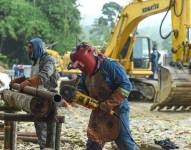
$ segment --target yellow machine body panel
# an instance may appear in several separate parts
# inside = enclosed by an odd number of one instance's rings
[[[48,49],[47,50],[48,54],[49,54],[55,58],[56,62],[56,70],[62,75],[67,75],[65,76],[75,74],[80,74],[81,72],[81,71],[77,69],[69,70],[68,71],[67,67],[70,61],[70,52],[66,52],[62,57],[56,50]]]
[[[63,63],[61,62],[63,62],[61,57],[59,53],[55,50],[47,49],[48,54],[54,57],[56,62],[56,69],[58,72],[62,72],[62,71],[64,68]]]

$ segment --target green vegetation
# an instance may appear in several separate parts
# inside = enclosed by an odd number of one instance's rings
[[[8,60],[6,56],[0,53],[0,66],[3,66],[4,68],[8,68],[7,63],[8,63],[7,60]]]
[[[117,14],[118,16],[120,9],[121,11],[121,6],[118,4],[114,2],[110,2],[105,4],[104,4],[102,8],[102,16],[95,20],[92,26],[89,30],[89,35],[85,38],[88,38],[90,43],[94,45],[101,46],[102,46],[110,39],[111,35],[112,27],[113,29],[114,25],[116,22]]]
[[[76,36],[80,34],[81,29],[79,24],[80,18],[80,13],[77,8],[76,4],[76,0],[0,0],[0,27],[1,25],[0,32],[0,52],[8,57],[9,59],[8,63],[10,64],[14,63],[18,60],[19,63],[24,63],[28,62],[28,60],[25,46],[29,40],[33,37],[39,37],[45,40],[45,42],[50,44],[55,42],[56,44],[54,48],[61,50],[60,53],[64,53],[63,49],[64,50],[68,50],[72,48],[75,44],[76,40]]]

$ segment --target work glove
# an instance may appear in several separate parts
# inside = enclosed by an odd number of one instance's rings
[[[118,88],[118,89],[114,91],[110,97],[106,100],[100,103],[99,106],[100,109],[105,112],[112,114],[112,110],[116,107],[120,105],[123,100],[128,96],[128,92],[126,90],[124,93],[124,89]]]
[[[16,78],[10,82],[9,87],[11,88],[14,83],[18,83],[19,84],[27,79],[23,76],[21,77]]]
[[[18,83],[19,84],[27,79],[23,76],[22,77],[14,78],[16,79],[12,80],[10,84]]]
[[[42,85],[42,81],[40,76],[36,75],[34,76],[33,76],[30,78],[26,80],[20,84],[20,88],[19,91],[23,91],[24,87],[27,86],[38,87],[41,83]]]

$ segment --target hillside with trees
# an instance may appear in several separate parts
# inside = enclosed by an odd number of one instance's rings
[[[78,5],[76,3],[77,0],[42,0],[36,1],[38,0],[1,0],[0,3],[0,53],[9,59],[8,64],[17,63],[26,63],[28,62],[26,50],[26,45],[29,40],[33,37],[39,37],[45,40],[45,42],[51,45],[53,43],[55,44],[54,48],[60,50],[59,52],[62,53],[66,50],[70,49],[74,46],[76,41],[76,37],[80,34],[81,30],[80,23],[79,25],[80,19],[80,13],[78,9]]]

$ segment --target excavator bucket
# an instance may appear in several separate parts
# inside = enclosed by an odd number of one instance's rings
[[[160,67],[158,75],[159,89],[158,97],[154,100],[154,104],[151,106],[151,110],[156,110],[154,109],[163,110],[186,110],[190,110],[191,106],[191,75],[188,69],[184,69],[184,68],[179,69],[168,66],[169,67]]]

